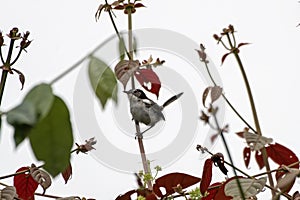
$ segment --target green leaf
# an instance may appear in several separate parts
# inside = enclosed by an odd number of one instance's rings
[[[52,103],[54,99],[54,97],[51,86],[48,84],[43,83],[36,86],[28,93],[23,101],[23,102],[27,102],[27,101],[33,104],[34,104],[35,109],[39,119],[45,116],[48,112],[52,105]]]
[[[43,118],[30,130],[29,137],[32,149],[37,159],[45,162],[44,169],[48,171],[54,177],[61,172],[65,170],[69,163],[70,157],[70,153],[73,143],[73,137],[72,130],[68,108],[67,107],[63,100],[56,96],[54,96],[54,100],[52,106],[46,116]]]
[[[91,57],[90,60],[88,73],[89,71],[89,76],[90,82],[94,91],[96,95],[100,101],[102,108],[104,108],[106,104],[108,99],[110,99],[110,98],[116,102],[117,102],[117,81],[115,76],[113,72],[104,62],[99,59],[95,57]]]
[[[42,118],[47,114],[52,105],[54,97],[53,95],[51,86],[46,84],[40,84],[31,89],[28,94],[24,98],[22,103],[11,110],[7,114],[7,122],[13,126],[15,130],[14,135],[15,143],[17,147],[28,135],[31,128]]]
[[[35,109],[33,104],[28,102],[24,102],[7,113],[7,122],[13,126],[15,130],[14,135],[15,145],[18,146],[27,136],[32,126],[36,123],[37,119]]]

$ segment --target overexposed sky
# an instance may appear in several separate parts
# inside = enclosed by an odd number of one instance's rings
[[[221,67],[221,56],[226,52],[212,37],[213,33],[218,33],[230,24],[234,25],[237,32],[236,37],[238,41],[252,44],[241,48],[241,56],[249,78],[256,104],[263,134],[288,147],[299,156],[298,134],[300,96],[298,93],[300,68],[300,27],[295,26],[300,23],[300,4],[295,0],[267,0],[263,1],[217,0],[206,1],[202,0],[184,1],[166,0],[162,1],[142,1],[148,8],[139,8],[133,16],[133,25],[134,29],[151,28],[169,30],[184,36],[196,44],[205,43],[209,57],[217,68],[222,80],[225,93],[230,100],[252,125],[252,117],[243,81],[233,57],[229,57]],[[115,34],[107,13],[102,13],[100,21],[96,22],[94,16],[99,4],[104,1],[88,0],[40,1],[34,0],[14,1],[2,1],[0,8],[0,30],[4,33],[8,33],[11,28],[16,27],[23,32],[30,30],[33,41],[27,54],[23,54],[16,65],[26,76],[26,81],[24,89],[21,93],[17,76],[9,77],[2,105],[2,110],[7,110],[18,104],[29,89],[40,82],[48,82],[88,53],[99,44]],[[61,177],[57,177],[49,190],[49,194],[64,196],[76,195],[99,199],[115,199],[118,195],[136,187],[134,175],[115,170],[100,162],[95,155],[73,155],[72,161],[74,173],[72,178],[66,186]],[[1,165],[0,176],[12,173],[21,166],[26,166],[36,162],[26,141],[15,150],[12,139],[12,129],[4,123],[1,132],[0,151]],[[201,176],[201,168],[204,160],[199,159],[198,153],[195,149],[195,145],[204,141],[205,135],[198,134],[191,142],[183,156],[164,168],[162,174],[178,171],[188,173],[197,176]],[[231,132],[227,137],[232,147],[231,151],[234,155],[235,163],[243,169],[242,150],[244,146],[244,142],[235,136],[234,132],[240,131],[245,127],[228,108],[226,114],[225,122],[229,123]],[[73,108],[75,84],[80,70],[79,68],[54,85],[55,93],[61,96],[67,103],[69,107]],[[138,150],[137,142],[123,135],[118,138],[105,133],[112,143],[124,152]],[[184,80],[190,84],[191,92],[198,98],[197,113],[201,108],[201,96],[204,85],[199,86],[192,81],[192,75],[185,75],[186,71],[180,72]],[[158,153],[160,146],[166,146],[166,141],[154,135],[149,142],[145,141],[146,151],[151,152],[152,146]],[[120,30],[127,30],[126,18],[121,11],[114,11],[117,15],[116,22]],[[163,59],[170,57],[170,53],[156,51],[154,46],[141,54],[145,57],[151,53]],[[86,138],[79,128],[74,126],[75,139],[79,144],[81,139],[88,139],[90,134],[97,137],[97,133],[88,133]],[[179,58],[183,55],[171,54],[178,56],[175,60],[167,60],[166,65],[176,63],[184,64],[189,62]],[[164,125],[167,129],[173,119],[166,114],[167,121]],[[212,151],[224,151],[221,142]],[[216,180],[224,180],[222,174],[216,170]],[[258,172],[255,162],[251,162],[253,173]],[[169,91],[178,92],[170,82]],[[174,40],[174,44],[181,48],[182,42]],[[203,129],[202,122],[198,122],[198,131]],[[261,199],[266,199],[271,194],[267,190],[265,196]],[[161,97],[160,102],[168,98],[169,94]],[[2,181],[8,184],[12,184],[12,179]],[[102,112],[95,103],[95,111]],[[159,37],[153,37],[153,44],[157,41]],[[72,119],[75,124],[76,118],[72,112]],[[111,111],[105,111],[110,117]],[[104,115],[99,113],[99,119]],[[97,145],[102,145],[99,140]],[[80,67],[86,67],[86,63]],[[298,187],[300,183],[297,179]]]

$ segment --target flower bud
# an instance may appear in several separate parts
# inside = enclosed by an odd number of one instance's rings
[[[0,47],[3,46],[4,42],[4,38],[3,37],[2,32],[0,32]]]
[[[214,33],[213,38],[218,41],[220,40],[220,37],[216,34],[215,35]]]

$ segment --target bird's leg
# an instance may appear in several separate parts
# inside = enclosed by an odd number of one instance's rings
[[[143,138],[143,134],[148,131],[155,126],[153,125],[151,126],[142,132],[140,133],[136,133],[135,139],[138,138]]]

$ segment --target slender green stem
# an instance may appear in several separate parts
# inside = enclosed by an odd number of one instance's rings
[[[213,117],[218,130],[219,131],[223,142],[227,153],[231,164],[231,166],[234,166],[233,159],[232,159],[230,151],[226,140],[223,133],[222,129],[221,129],[216,116],[216,113],[213,113]],[[242,198],[244,200],[246,199],[244,193],[239,179],[236,171],[236,168],[234,167],[232,167],[235,177],[236,177],[237,184]]]
[[[230,46],[238,64],[245,84],[248,95],[248,96],[250,103],[253,117],[256,129],[256,133],[261,136],[262,134],[260,126],[256,109],[252,93],[248,79],[241,60],[238,54],[238,49],[232,44],[231,39],[229,33],[226,34]],[[269,165],[267,152],[264,146],[261,151],[262,153],[263,160],[267,171],[270,171],[270,165]],[[272,174],[268,173],[268,177],[270,184],[271,187],[274,187],[274,183],[273,179]],[[272,195],[274,198],[275,194],[275,193],[272,189]]]
[[[242,120],[244,124],[254,132],[256,133],[256,130],[244,119],[231,103],[223,93],[222,96],[226,102],[236,115]],[[212,76],[208,66],[207,62],[204,62],[206,67],[206,69],[211,80],[216,87],[217,85],[213,77]]]

